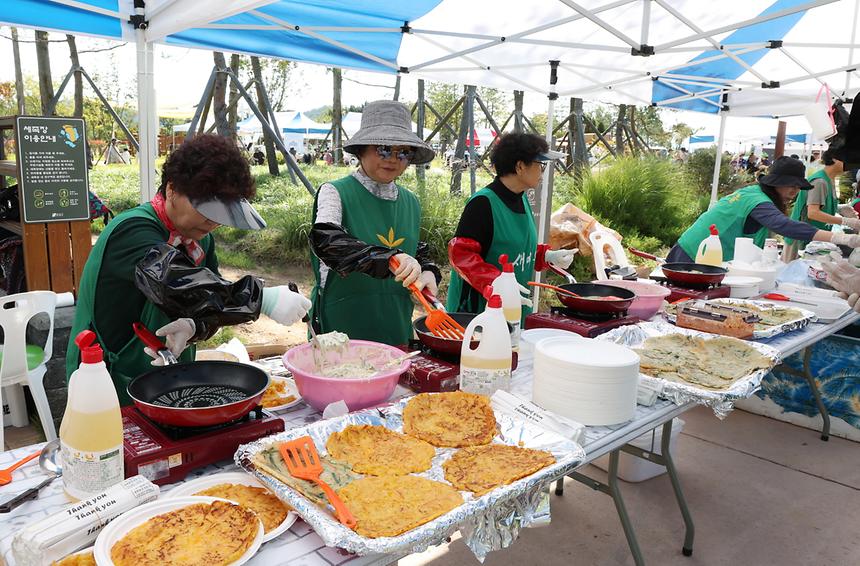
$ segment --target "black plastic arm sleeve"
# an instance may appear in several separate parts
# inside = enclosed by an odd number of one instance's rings
[[[437,285],[441,282],[442,276],[441,272],[432,260],[430,253],[430,247],[428,243],[423,241],[419,241],[416,251],[415,259],[418,261],[422,271],[429,271],[433,273],[436,280]]]
[[[309,243],[314,254],[330,268],[342,276],[355,272],[363,273],[379,279],[383,279],[392,276],[388,262],[391,257],[403,252],[399,249],[369,244],[349,234],[342,226],[332,223],[317,223],[312,226],[309,236]]]

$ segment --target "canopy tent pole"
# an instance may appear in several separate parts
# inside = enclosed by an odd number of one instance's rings
[[[152,45],[146,42],[145,30],[147,26],[145,19],[145,3],[139,0],[135,2],[135,18],[131,21],[135,27],[137,77],[138,115],[138,158],[140,182],[140,197],[141,203],[149,202],[155,193],[155,154],[153,146],[153,137],[158,133],[152,131],[153,123],[153,118],[152,114],[155,110],[152,76],[152,68],[153,62]]]
[[[543,172],[540,190],[536,192],[536,199],[538,206],[538,231],[537,235],[539,243],[547,242],[549,234],[549,219],[551,212],[552,184],[554,168],[554,163],[550,163]],[[555,101],[558,97],[556,89],[559,61],[550,60],[550,75],[545,139],[550,150],[553,150],[553,121]],[[535,309],[539,305],[540,293],[540,287],[533,287],[533,304]],[[535,272],[535,281],[541,282],[541,272]]]
[[[858,14],[860,10],[860,0],[855,0],[853,14],[851,38],[847,63],[851,63],[853,61],[854,51],[854,46],[856,38]],[[846,75],[844,91],[843,95],[847,96],[849,91],[852,73],[848,72]]]
[[[712,187],[709,208],[712,208],[718,199],[718,192],[721,168],[721,164],[725,137],[725,132],[727,117],[727,113],[724,111],[720,111],[720,126],[712,181]]]

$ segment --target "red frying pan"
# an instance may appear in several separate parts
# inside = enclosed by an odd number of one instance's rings
[[[269,377],[263,370],[247,364],[223,361],[197,361],[166,365],[145,373],[132,380],[127,389],[136,407],[145,415],[155,422],[167,425],[183,427],[211,426],[239,420],[260,404],[262,396],[269,384]],[[158,352],[166,349],[165,345],[141,323],[135,323],[134,328],[137,335],[147,346]]]
[[[628,248],[630,252],[637,256],[656,261],[661,265],[661,269],[666,279],[673,283],[683,285],[692,285],[703,286],[720,284],[728,272],[725,268],[695,263],[666,263],[664,259],[648,253],[632,248]]]

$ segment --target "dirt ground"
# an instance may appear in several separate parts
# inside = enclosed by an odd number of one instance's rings
[[[257,321],[232,327],[236,337],[246,345],[274,343],[288,345],[294,345],[306,342],[307,328],[305,323],[300,322],[288,327],[283,326],[262,315]],[[220,268],[222,276],[229,280],[234,281],[249,273],[265,279],[267,286],[286,285],[292,280],[297,284],[302,294],[309,297],[313,284],[313,276],[310,266],[290,265],[280,269],[258,269],[251,272],[224,266]]]

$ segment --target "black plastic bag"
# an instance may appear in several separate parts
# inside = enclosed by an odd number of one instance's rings
[[[263,282],[258,278],[248,275],[235,282],[228,281],[204,266],[196,266],[187,255],[180,250],[165,243],[152,248],[136,267],[135,274],[136,285],[146,297],[171,318],[192,318],[198,327],[194,339],[201,340],[211,337],[220,327],[253,321],[259,317],[262,303]]]

